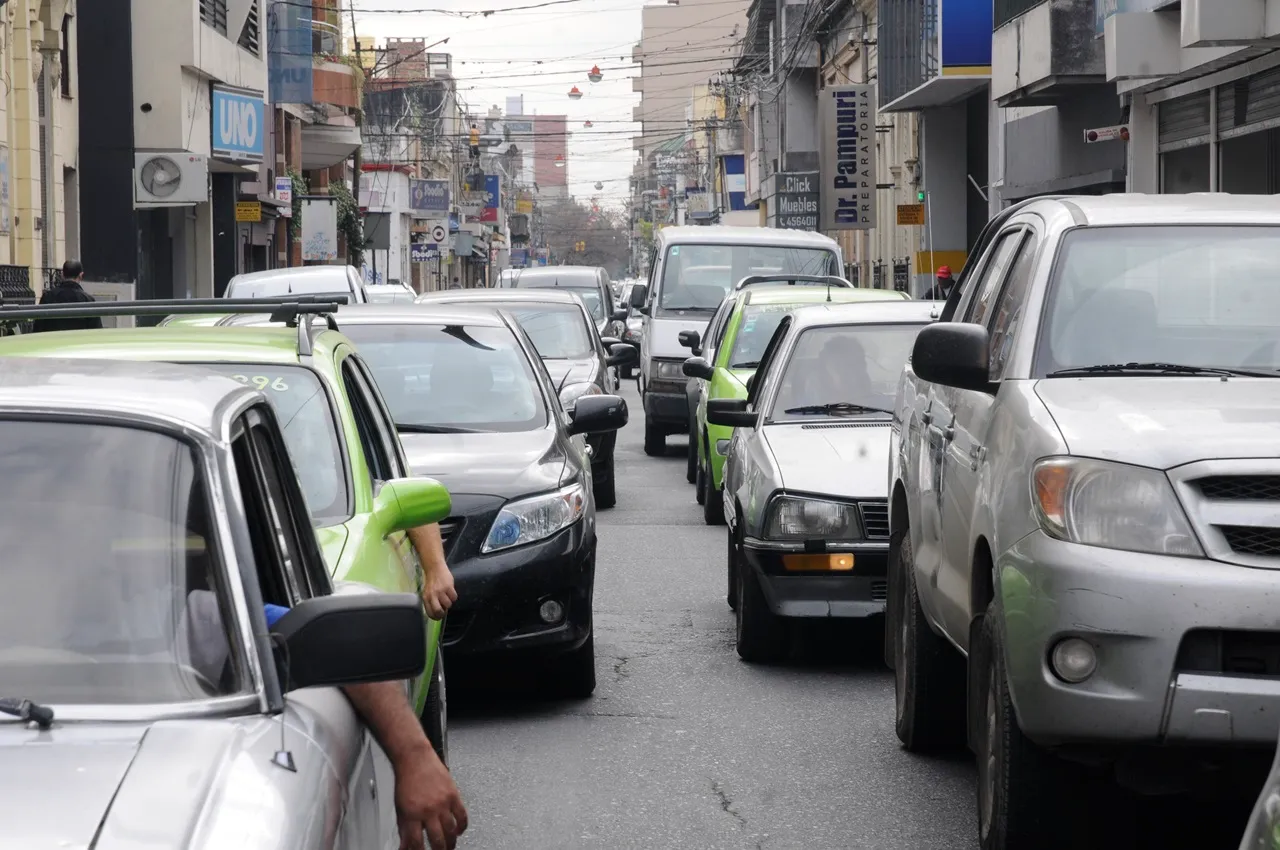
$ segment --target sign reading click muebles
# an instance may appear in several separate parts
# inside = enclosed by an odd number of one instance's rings
[[[819,227],[820,204],[819,183],[820,178],[817,172],[779,173],[774,176],[774,195],[769,201],[773,227],[817,231]]]
[[[820,201],[822,230],[867,230],[876,227],[876,110],[874,85],[856,84],[829,87],[820,91]]]

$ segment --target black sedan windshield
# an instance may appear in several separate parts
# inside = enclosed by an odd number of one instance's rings
[[[890,411],[894,403],[898,380],[922,324],[872,325],[868,324],[810,328],[801,334],[782,373],[780,387],[770,418],[774,421],[803,421],[818,416],[833,416]]]
[[[506,327],[428,325],[344,324],[344,333],[355,342],[371,369],[398,428],[407,432],[526,431],[545,426],[548,417],[532,367],[514,335]]]

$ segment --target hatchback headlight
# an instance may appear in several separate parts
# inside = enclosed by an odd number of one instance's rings
[[[511,548],[543,540],[570,526],[581,518],[585,511],[585,493],[582,485],[576,483],[556,491],[508,503],[500,511],[495,519],[481,551],[487,553]]]
[[[594,383],[582,382],[568,385],[560,391],[559,398],[562,405],[566,410],[572,410],[578,399],[584,396],[602,394],[602,390]]]
[[[1078,544],[1128,551],[1188,557],[1203,557],[1204,553],[1166,475],[1159,470],[1092,459],[1056,457],[1044,459],[1034,464],[1031,479],[1033,505],[1042,528],[1053,537]]]
[[[849,540],[860,539],[862,535],[856,505],[825,500],[786,496],[773,499],[766,528],[766,536],[773,540],[807,539],[818,538],[836,540]]]
[[[655,379],[684,382],[687,379],[683,371],[684,360],[653,360],[653,374]]]

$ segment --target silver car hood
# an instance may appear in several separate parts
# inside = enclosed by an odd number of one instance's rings
[[[1153,377],[1122,376],[1047,379],[1039,381],[1034,390],[1056,422],[1071,454],[1165,469],[1200,460],[1261,457],[1275,457],[1280,440],[1280,379],[1185,377],[1177,376]]]
[[[887,480],[885,472],[888,466],[890,447],[890,424],[888,420],[827,421],[805,424],[778,424],[765,426],[764,436],[779,468],[782,487],[788,491],[826,494],[838,497],[861,499],[882,499],[887,497]]]
[[[687,318],[682,317],[670,318],[655,318],[650,320],[647,327],[649,355],[658,358],[681,359],[693,356],[691,350],[679,344],[678,337],[681,331],[692,330],[701,333],[705,331],[712,315],[708,313],[704,315],[693,315]]]

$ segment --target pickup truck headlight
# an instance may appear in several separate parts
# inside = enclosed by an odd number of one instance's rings
[[[660,360],[654,359],[652,363],[653,369],[653,378],[658,380],[677,381],[683,384],[687,379],[683,372],[683,360]]]
[[[570,526],[583,516],[585,509],[585,493],[582,485],[576,483],[556,491],[508,503],[500,511],[495,519],[481,551],[487,553],[511,548],[543,540]]]
[[[1031,478],[1033,505],[1042,528],[1053,537],[1078,544],[1128,551],[1187,557],[1204,557],[1204,553],[1165,474],[1159,470],[1091,459],[1058,457],[1043,459],[1034,465]]]
[[[567,412],[573,410],[577,400],[584,396],[602,394],[602,390],[594,383],[583,382],[566,385],[559,393],[559,400]]]
[[[769,517],[766,526],[766,537],[775,540],[791,540],[821,538],[833,540],[854,540],[862,537],[856,505],[826,500],[787,496],[782,496],[773,500],[769,510]]]

